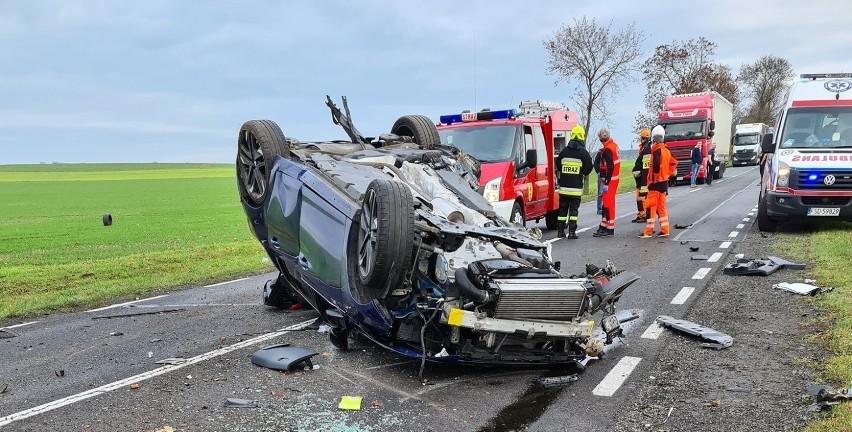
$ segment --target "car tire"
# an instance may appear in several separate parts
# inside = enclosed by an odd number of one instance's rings
[[[558,227],[558,211],[554,210],[555,211],[548,211],[545,216],[545,222],[547,230],[556,230]]]
[[[425,148],[432,148],[434,144],[440,143],[440,138],[436,126],[427,116],[419,115],[406,115],[399,118],[393,125],[391,129],[391,133],[401,136],[405,136],[412,137],[415,143]]]
[[[768,214],[767,206],[766,201],[762,193],[759,198],[758,211],[757,217],[758,227],[760,231],[767,232],[773,232],[777,231],[778,221],[770,218]]]
[[[526,222],[524,213],[520,203],[521,202],[515,201],[510,214],[509,222],[514,223],[518,223],[526,228]]]
[[[718,171],[714,171],[713,174],[713,179],[719,179],[723,178],[725,169],[726,169],[726,166],[722,165],[724,166],[720,166]]]
[[[272,169],[276,156],[289,158],[290,154],[286,139],[280,128],[273,120],[251,120],[244,123],[240,129],[238,139],[236,163],[236,169],[240,196],[244,201],[253,206],[260,206],[266,198]]]
[[[369,184],[362,201],[356,246],[357,270],[360,281],[364,286],[371,300],[385,297],[390,290],[401,285],[408,272],[412,260],[414,237],[414,214],[412,193],[404,183],[385,179],[375,179]]]

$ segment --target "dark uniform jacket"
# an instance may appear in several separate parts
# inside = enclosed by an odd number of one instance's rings
[[[636,179],[636,188],[642,191],[647,191],[647,179],[651,161],[651,144],[650,140],[646,139],[641,142],[640,150],[632,170]],[[638,177],[634,174],[638,173]]]
[[[559,171],[558,185],[560,194],[570,196],[581,196],[583,188],[583,177],[589,175],[593,168],[592,160],[582,141],[574,139],[569,141],[565,148],[563,148],[557,157],[557,168]]]

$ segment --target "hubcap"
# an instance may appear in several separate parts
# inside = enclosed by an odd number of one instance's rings
[[[267,175],[263,152],[257,141],[256,137],[250,131],[246,130],[243,138],[240,142],[238,156],[239,168],[242,175],[243,184],[250,196],[257,201],[261,199],[265,191]]]
[[[376,247],[378,224],[378,216],[376,194],[375,190],[370,189],[363,200],[358,240],[359,250],[359,271],[362,277],[366,277],[371,273],[375,262]]]

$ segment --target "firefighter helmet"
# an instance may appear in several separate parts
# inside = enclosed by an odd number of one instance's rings
[[[653,128],[653,129],[651,133],[652,139],[652,141],[657,142],[664,142],[665,130],[662,126],[658,125]]]
[[[570,139],[572,140],[576,139],[580,141],[585,141],[585,131],[583,127],[579,125],[576,125],[570,132]]]
[[[639,133],[640,138],[645,139],[650,137],[650,130],[647,128],[642,128]]]

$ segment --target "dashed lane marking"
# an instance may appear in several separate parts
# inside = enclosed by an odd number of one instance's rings
[[[739,224],[735,227],[738,229],[742,229],[746,226],[743,224]]]
[[[692,277],[692,279],[701,279],[705,278],[708,274],[710,272],[711,268],[707,267],[705,268],[700,268]]]
[[[681,305],[685,303],[686,301],[694,291],[696,287],[683,287],[679,293],[672,299],[671,304],[676,304]]]
[[[78,402],[161,375],[207,360],[265,341],[281,336],[295,330],[299,330],[306,327],[316,320],[312,319],[286,327],[280,330],[262,335],[225,347],[221,348],[190,358],[185,362],[178,365],[167,365],[158,368],[73,395],[37,406],[23,411],[0,417],[0,426],[4,426],[14,422],[38,415]]]
[[[750,220],[750,218],[748,217],[744,218],[741,220],[744,222],[749,222]]]
[[[739,231],[732,231],[729,235],[729,237],[733,238],[734,237],[738,236],[739,235]]]
[[[698,224],[714,213],[714,212],[746,190],[748,189],[748,186],[734,193],[727,199],[723,201],[696,221],[692,223],[692,226],[698,226]],[[684,230],[673,239],[674,241],[678,241],[682,236],[690,230],[690,227]]]
[[[707,262],[718,262],[720,258],[721,258],[723,254],[720,252],[715,252],[708,258]]]
[[[616,365],[592,391],[593,395],[609,397],[613,396],[615,393],[626,380],[639,363],[642,358],[626,356],[621,358]]]
[[[88,310],[85,312],[97,312],[114,308],[121,307],[133,304],[152,300],[166,297],[169,295],[160,295],[152,297],[143,299],[116,304],[95,309]]]
[[[720,243],[720,248],[722,249],[726,249],[730,247],[732,243],[733,242],[727,241]]]
[[[215,287],[227,284],[243,281],[249,279],[248,277],[243,277],[245,278],[241,278],[229,281],[222,282],[206,285],[202,287],[207,288]]]
[[[641,336],[641,338],[648,339],[657,339],[661,335],[664,330],[664,327],[660,325],[655,321],[646,329]]]

